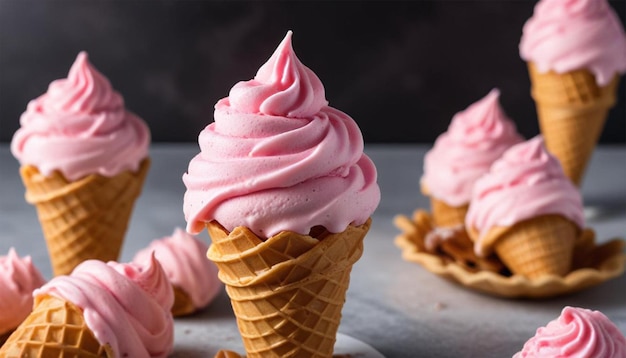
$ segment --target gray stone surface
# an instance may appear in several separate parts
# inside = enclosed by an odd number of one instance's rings
[[[416,208],[428,208],[428,200],[419,193],[418,183],[422,170],[422,159],[428,145],[370,145],[365,148],[377,165],[382,193],[382,201],[374,216],[371,230],[366,238],[364,254],[354,267],[339,332],[367,343],[387,357],[496,358],[511,357],[536,330],[558,316],[565,305],[601,310],[626,334],[626,299],[623,293],[626,286],[626,275],[578,293],[546,300],[515,300],[492,297],[471,291],[433,275],[418,265],[403,261],[393,242],[399,232],[391,221],[396,214],[408,215]],[[184,226],[182,199],[185,188],[180,180],[189,160],[199,151],[194,144],[155,144],[151,149],[153,164],[142,195],[137,202],[120,261],[126,261],[153,239],[169,235],[176,226]],[[626,146],[601,146],[594,155],[582,188],[586,206],[589,210],[588,225],[595,229],[600,239],[626,236]],[[0,253],[6,253],[12,245],[23,255],[29,254],[47,279],[52,275],[48,257],[34,209],[23,200],[24,190],[18,174],[18,164],[5,145],[0,146]],[[226,348],[242,352],[242,346],[227,296],[223,292],[215,302],[198,314],[187,318],[176,319],[174,357],[211,357],[217,349]],[[204,233],[200,236],[208,241],[208,236]]]

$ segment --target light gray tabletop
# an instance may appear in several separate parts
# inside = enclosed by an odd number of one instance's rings
[[[366,238],[363,257],[354,266],[339,332],[370,344],[387,358],[400,357],[500,358],[512,356],[536,330],[558,316],[563,307],[567,305],[601,310],[626,334],[626,279],[624,275],[578,293],[544,300],[505,299],[474,292],[434,275],[416,264],[404,261],[393,239],[400,233],[393,223],[393,217],[398,214],[410,215],[415,208],[428,209],[428,200],[419,193],[423,156],[429,145],[377,145],[366,145],[366,151],[377,165],[383,200],[373,216],[372,228]],[[181,179],[189,161],[198,151],[196,144],[155,144],[151,149],[152,166],[141,196],[137,201],[120,260],[124,262],[131,260],[136,251],[146,246],[151,240],[170,235],[175,227],[184,227],[182,200],[185,189]],[[600,240],[626,236],[626,146],[600,146],[594,154],[582,187],[588,226],[595,230]],[[50,263],[34,208],[24,201],[24,188],[18,174],[19,165],[11,155],[7,144],[2,144],[0,150],[0,252],[4,256],[13,245],[20,255],[31,255],[36,265],[47,279],[51,277]],[[194,316],[176,319],[174,357],[211,357],[221,347],[244,353],[227,295],[223,293],[208,307]],[[200,237],[208,242],[208,236],[205,231]]]

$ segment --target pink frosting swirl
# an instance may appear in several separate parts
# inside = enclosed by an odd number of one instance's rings
[[[562,311],[560,317],[550,322],[544,327],[538,328],[534,337],[530,338],[524,345],[522,350],[514,355],[513,358],[531,357],[536,358],[583,358],[614,357],[626,357],[626,339],[616,326],[602,312],[567,306]]]
[[[484,242],[484,238],[492,227],[508,227],[525,220],[542,215],[559,214],[570,220],[580,227],[584,228],[584,218],[581,194],[576,187],[565,175],[559,161],[545,149],[543,137],[539,135],[530,140],[514,145],[503,154],[501,158],[494,162],[489,172],[476,181],[466,219],[466,227],[477,230],[480,234],[474,244],[478,254],[486,254],[491,243]]]
[[[291,45],[291,31],[286,36],[267,63],[263,65],[253,80],[236,84],[228,97],[220,100],[215,107],[214,123],[209,124],[199,135],[200,153],[190,161],[188,171],[183,177],[187,190],[184,197],[184,211],[187,222],[187,231],[198,234],[203,228],[205,222],[216,220],[229,230],[245,225],[261,237],[269,237],[286,229],[306,235],[314,225],[322,225],[332,232],[341,232],[350,224],[360,225],[366,221],[378,205],[380,198],[376,169],[373,163],[363,152],[364,144],[360,130],[352,118],[340,111],[326,105],[323,86],[315,74],[298,60]]]
[[[490,166],[506,150],[514,144],[523,141],[522,137],[518,134],[514,123],[506,116],[499,103],[500,90],[494,88],[486,96],[455,115],[452,120],[447,131],[438,137],[432,149],[427,152],[424,158],[424,174],[420,182],[431,196],[443,201],[452,206],[458,207],[469,203],[475,181],[489,170]]]
[[[217,276],[217,266],[207,258],[208,245],[178,227],[171,236],[152,241],[149,246],[137,252],[132,261],[144,264],[149,261],[153,253],[165,271],[171,283],[185,291],[190,297],[194,306],[198,309],[205,307],[217,296],[223,287]]]
[[[595,75],[598,85],[603,86],[608,84],[616,74],[626,73],[626,36],[619,19],[606,0],[540,0],[535,7],[533,16],[527,21],[523,28],[523,33],[519,46],[521,58],[526,61],[535,63],[540,72],[552,71],[562,73],[585,68]]]
[[[68,180],[75,180],[90,174],[99,174],[105,176],[113,176],[125,170],[136,171],[142,159],[147,158],[150,139],[150,132],[143,120],[125,109],[123,98],[111,86],[108,80],[89,63],[87,53],[80,52],[70,70],[67,78],[53,81],[45,94],[29,102],[27,109],[20,118],[21,127],[14,135],[11,145],[11,151],[21,164],[36,166],[41,173],[48,175],[55,170],[59,170]]]
[[[68,276],[58,276],[34,292],[34,296],[51,295],[71,302],[83,310],[84,318],[87,325],[101,344],[108,344],[118,357],[167,357],[173,348],[173,318],[170,311],[174,299],[172,287],[158,261],[153,257],[146,265],[124,264],[113,262],[106,263],[96,260],[89,260],[82,263]]]
[[[0,334],[10,331],[18,326],[29,315],[32,310],[33,304],[33,299],[32,295],[33,291],[43,285],[45,281],[38,269],[33,264],[30,256],[20,258],[14,248],[10,248],[7,256],[0,256]]]

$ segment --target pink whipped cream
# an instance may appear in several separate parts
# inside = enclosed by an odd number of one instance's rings
[[[584,228],[584,218],[582,200],[580,192],[565,175],[559,161],[545,149],[543,136],[539,135],[531,139],[513,146],[504,153],[501,158],[495,161],[489,171],[476,182],[466,219],[466,227],[477,230],[480,234],[474,245],[478,255],[487,254],[493,243],[485,241],[485,236],[492,227],[508,227],[522,221],[543,215],[558,214],[572,221],[580,228]]]
[[[536,4],[533,15],[526,23],[523,28],[523,33],[519,47],[521,58],[528,62],[533,62],[541,73],[551,70],[557,73],[563,73],[580,69],[587,69],[595,75],[598,85],[603,86],[608,84],[615,75],[626,72],[626,35],[618,17],[606,0],[541,0]]]
[[[105,176],[114,176],[126,170],[136,171],[142,159],[147,158],[150,139],[150,132],[143,120],[126,110],[122,96],[112,88],[110,82],[88,62],[87,52],[80,52],[70,70],[67,78],[53,81],[45,94],[29,102],[26,110],[20,118],[21,127],[14,135],[11,145],[11,151],[22,165],[33,165],[45,176],[58,169],[70,182],[91,174],[99,174]]]
[[[223,287],[217,276],[218,270],[216,265],[207,258],[208,245],[178,227],[171,236],[152,241],[149,246],[136,253],[133,262],[144,263],[149,261],[153,253],[163,268],[172,284],[180,288],[189,295],[195,308],[199,309],[208,305],[219,293]]]
[[[172,287],[158,261],[153,256],[146,265],[117,263],[112,261],[108,263],[96,260],[89,260],[82,263],[68,276],[58,276],[33,293],[36,300],[43,295],[50,295],[71,302],[83,310],[85,322],[96,338],[102,344],[108,344],[118,357],[167,357],[173,348],[173,318],[170,311],[174,300]]]
[[[30,256],[20,257],[17,253],[14,248],[11,248],[6,256],[0,256],[0,335],[16,328],[32,312],[33,300],[32,292],[43,285],[45,281],[40,272],[34,265]]]
[[[516,125],[506,116],[499,103],[500,90],[494,88],[488,95],[454,116],[447,131],[441,134],[436,140],[432,149],[427,152],[424,158],[424,174],[421,180],[421,185],[428,191],[428,195],[443,201],[449,205],[456,207],[468,204],[470,200],[473,187],[476,180],[489,170],[490,166],[506,150],[514,144],[524,141],[517,132]]]
[[[259,69],[254,79],[238,83],[230,90],[229,97],[219,100],[215,107],[214,123],[209,124],[199,135],[200,153],[190,161],[188,171],[183,177],[187,190],[184,197],[184,211],[187,222],[187,231],[195,234],[202,230],[206,222],[216,220],[229,231],[240,225],[247,227],[261,237],[269,237],[285,230],[307,234],[312,226],[321,225],[332,232],[341,232],[350,224],[361,225],[368,219],[378,205],[380,198],[376,169],[373,163],[363,152],[364,144],[360,129],[352,118],[327,104],[323,85],[315,73],[300,62],[293,51],[291,39],[292,33],[288,33],[269,60]]]
[[[614,357],[626,357],[626,338],[615,325],[602,312],[567,306],[562,311],[560,317],[550,322],[544,327],[538,328],[534,337],[530,338],[524,345],[522,350],[514,355],[513,358],[583,358]]]

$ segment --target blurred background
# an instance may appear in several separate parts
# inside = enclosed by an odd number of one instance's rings
[[[29,101],[45,92],[50,81],[65,77],[79,50],[87,50],[92,62],[124,97],[128,108],[148,121],[155,142],[195,142],[200,131],[213,120],[213,106],[238,81],[251,79],[289,30],[293,30],[293,46],[300,60],[317,74],[325,85],[327,98],[331,105],[351,115],[361,127],[366,143],[430,143],[446,129],[453,115],[484,96],[494,87],[501,89],[501,105],[527,139],[539,133],[526,65],[519,57],[518,45],[524,23],[532,14],[536,1],[471,1],[190,1],[125,0],[97,1],[73,0],[40,1],[30,0],[0,0],[0,141],[8,142],[19,125],[19,118]],[[616,105],[611,111],[601,138],[602,143],[626,143],[626,88],[622,79]],[[626,0],[609,2],[624,23]]]

